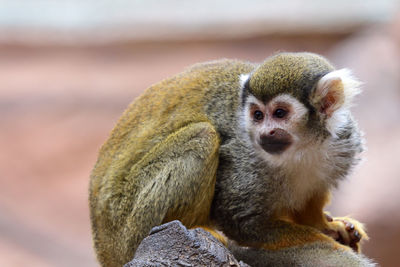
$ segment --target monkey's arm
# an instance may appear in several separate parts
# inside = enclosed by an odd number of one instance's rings
[[[328,214],[323,211],[325,205],[329,202],[330,196],[329,192],[320,192],[319,194],[315,194],[305,205],[302,210],[292,213],[291,216],[294,222],[303,225],[311,226],[330,236],[341,244],[351,247],[355,252],[361,252],[360,242],[361,238],[368,239],[367,235],[362,224],[352,218],[346,217],[341,217],[333,218]]]
[[[251,265],[255,264],[247,259],[256,258],[260,259],[260,263],[256,266],[264,266],[270,264],[273,266],[291,266],[295,265],[308,266],[321,266],[321,264],[316,264],[321,260],[320,256],[327,254],[334,255],[326,261],[327,263],[336,261],[344,264],[337,264],[333,266],[352,266],[350,263],[359,261],[362,262],[363,257],[357,254],[350,248],[350,244],[346,244],[334,240],[331,235],[324,234],[327,229],[331,230],[335,232],[339,232],[344,229],[345,233],[351,235],[346,229],[346,224],[339,220],[335,220],[329,221],[323,211],[323,208],[327,202],[327,193],[321,192],[320,196],[314,196],[309,202],[304,205],[302,210],[295,212],[290,211],[279,215],[272,216],[261,224],[259,222],[263,219],[255,217],[254,220],[247,220],[248,225],[242,226],[248,229],[253,229],[238,239],[239,246],[232,248],[238,250],[239,255],[234,254],[238,259],[243,260]],[[247,250],[242,247],[253,247]],[[230,247],[235,243],[230,241]]]
[[[188,227],[208,224],[211,203],[213,198],[218,158],[219,136],[211,125],[206,122],[199,122],[190,124],[173,133],[153,148],[138,162],[131,168],[121,182],[100,186],[99,192],[91,192],[95,197],[91,197],[93,233],[99,259],[103,266],[121,266],[132,258],[135,250],[143,238],[147,236],[152,227],[177,218]],[[118,167],[118,161],[114,166]],[[107,176],[106,179],[113,179]],[[117,198],[114,194],[119,194]],[[112,173],[112,169],[108,173]]]

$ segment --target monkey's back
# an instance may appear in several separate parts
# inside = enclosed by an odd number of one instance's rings
[[[121,175],[146,154],[153,147],[172,133],[183,127],[196,122],[210,122],[214,125],[219,123],[216,118],[210,117],[205,109],[215,108],[230,114],[225,108],[236,109],[238,104],[239,74],[250,72],[254,68],[252,64],[234,60],[220,60],[207,63],[196,64],[180,74],[164,80],[150,87],[140,96],[132,102],[123,114],[100,151],[98,160],[92,174],[92,179],[101,179],[111,167],[114,176],[106,179],[112,179]],[[114,167],[110,166],[115,158],[119,159],[119,165]],[[122,166],[121,158],[125,159]],[[231,96],[228,102],[227,96]]]
[[[167,138],[181,129],[193,123],[210,122],[218,133],[223,132],[224,124],[230,123],[209,115],[215,113],[215,109],[224,114],[235,112],[239,101],[239,74],[250,72],[253,68],[253,64],[232,60],[222,60],[194,65],[182,73],[162,81],[150,87],[140,96],[130,104],[117,123],[109,138],[102,147],[99,153],[98,159],[91,175],[89,192],[90,212],[94,242],[100,262],[107,262],[116,257],[115,251],[134,251],[135,247],[127,248],[128,244],[122,241],[130,236],[138,242],[154,225],[141,225],[137,222],[126,226],[127,220],[141,195],[141,192],[152,179],[152,173],[142,174],[138,177],[136,171],[133,175],[131,170],[139,166],[142,159],[157,156],[152,154],[155,148]]]

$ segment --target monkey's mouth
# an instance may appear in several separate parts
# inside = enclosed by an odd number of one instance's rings
[[[268,134],[260,136],[260,140],[259,143],[262,148],[268,153],[273,154],[279,154],[283,152],[292,144],[293,140],[290,134],[284,130],[277,128],[269,132]]]
[[[289,141],[283,142],[271,142],[263,140],[260,140],[260,145],[267,153],[274,154],[279,154],[285,151],[285,150],[293,143]]]

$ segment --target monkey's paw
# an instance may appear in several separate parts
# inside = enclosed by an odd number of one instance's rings
[[[328,221],[329,228],[323,230],[323,233],[331,237],[340,243],[351,248],[356,252],[360,252],[361,250],[360,243],[361,239],[367,240],[368,238],[363,226],[361,223],[351,218],[345,217],[338,217],[332,218],[330,215],[326,214],[326,217]]]

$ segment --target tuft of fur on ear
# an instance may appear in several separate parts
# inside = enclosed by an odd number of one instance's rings
[[[356,79],[352,75],[350,70],[346,69],[340,69],[329,73],[324,76],[318,81],[316,90],[312,98],[313,104],[317,107],[320,112],[324,114],[328,117],[331,117],[336,110],[343,108],[349,108],[355,95],[360,94],[360,87],[361,83]]]
[[[348,111],[353,101],[354,97],[361,92],[360,88],[361,84],[351,73],[350,69],[340,69],[329,73],[324,76],[318,81],[316,89],[311,99],[312,103],[320,113],[326,116],[328,130],[335,136],[342,126],[346,123]]]

